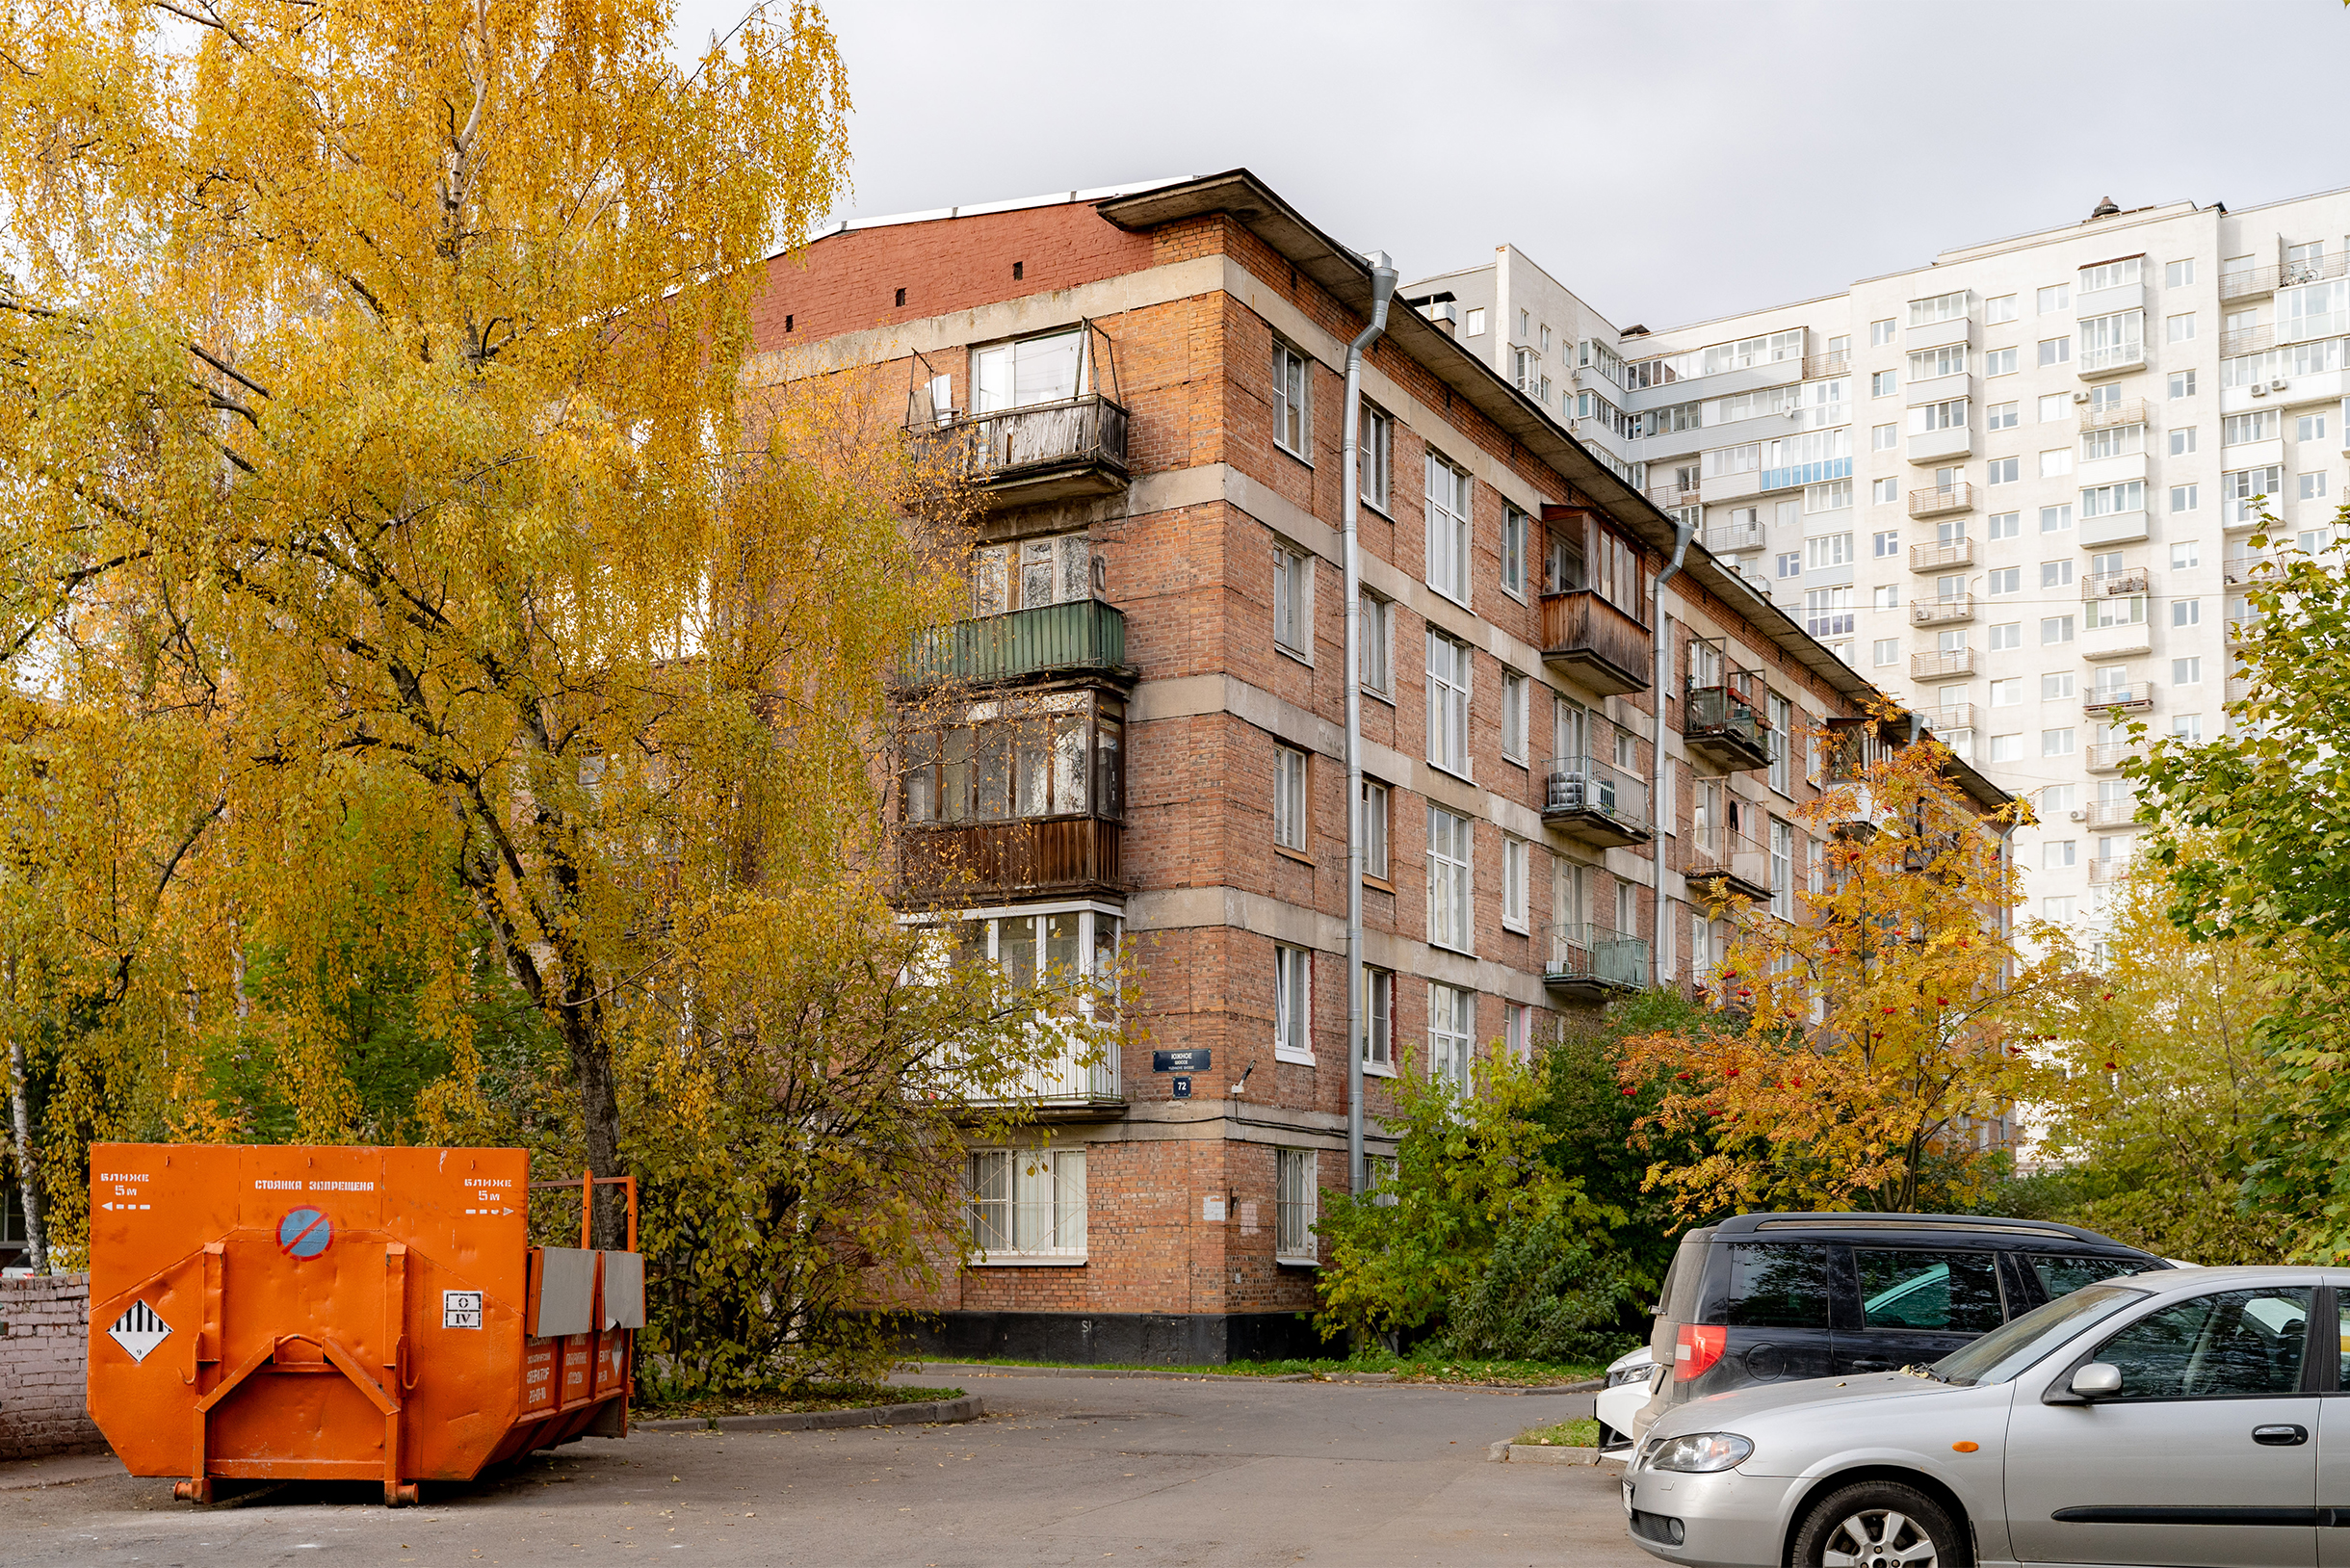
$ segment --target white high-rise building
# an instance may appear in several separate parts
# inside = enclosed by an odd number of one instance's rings
[[[2102,890],[2132,852],[2132,800],[2115,710],[2163,734],[2221,734],[2242,588],[2260,562],[2249,546],[2260,497],[2305,548],[2330,539],[2350,448],[2350,190],[2236,211],[2184,202],[2124,211],[2105,201],[2081,222],[1944,251],[1929,266],[1857,282],[1841,294],[1667,329],[1619,328],[1507,246],[1490,266],[1423,280],[1405,289],[1507,377],[1574,420],[1577,433],[1850,663],[1925,716],[1938,734],[2005,788],[2033,796],[2041,826],[2017,835],[2034,913],[2095,932]]]

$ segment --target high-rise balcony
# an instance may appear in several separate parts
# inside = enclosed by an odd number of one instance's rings
[[[1032,1066],[1011,1083],[994,1085],[970,1096],[973,1105],[1030,1105],[1049,1120],[1087,1120],[1089,1115],[1113,1114],[1124,1107],[1120,1049],[1114,1038],[1096,1050],[1082,1050],[1072,1042]]]
[[[1961,483],[1910,491],[1907,500],[1909,516],[1925,517],[1972,510],[1975,505],[1975,487],[1970,483]]]
[[[2100,685],[2082,696],[2082,706],[2085,713],[2096,715],[2117,710],[2128,714],[2151,710],[2154,702],[2153,685],[2147,681],[2115,685]]]
[[[1720,555],[1762,548],[1765,541],[1765,526],[1759,519],[1710,527],[1704,533],[1704,543],[1710,552]]]
[[[1106,396],[1094,394],[982,413],[961,413],[942,422],[909,427],[908,433],[923,450],[926,459],[940,464],[947,474],[974,484],[989,510],[1119,493],[1127,486],[1128,410]]]
[[[1769,764],[1774,740],[1766,715],[1757,699],[1763,681],[1756,670],[1734,669],[1718,680],[1706,681],[1694,673],[1684,685],[1682,702],[1682,730],[1686,750],[1726,772],[1762,769]]]
[[[1579,685],[1600,694],[1622,694],[1649,690],[1653,682],[1654,640],[1650,628],[1593,589],[1586,588],[1543,594],[1541,602],[1544,661],[1568,670]]]
[[[2087,771],[2094,772],[2113,772],[2119,771],[2125,761],[2130,758],[2143,755],[2144,748],[2141,744],[2129,741],[2113,741],[2093,744],[2086,747],[2084,755]]]
[[[993,683],[1087,671],[1117,672],[1125,664],[1125,632],[1122,612],[1104,601],[1087,598],[956,621],[916,632],[901,673],[906,687]]]
[[[1649,498],[1658,509],[1667,510],[1697,504],[1701,501],[1700,484],[1694,483],[1686,484],[1671,483],[1651,486],[1647,492]]]
[[[2134,799],[2119,800],[2100,800],[2090,803],[2084,810],[2083,819],[2087,826],[2098,828],[2108,828],[2131,825],[2134,822],[2137,805]]]
[[[1911,625],[1924,627],[1968,622],[1975,617],[1975,605],[1971,593],[1961,593],[1952,596],[1914,601],[1911,610]]]
[[[1651,981],[1650,949],[1647,940],[1600,926],[1580,923],[1546,925],[1540,933],[1546,987],[1580,1000],[1602,1000],[1608,996],[1644,990]]]
[[[2099,598],[2151,593],[2151,570],[2145,566],[2133,566],[2111,571],[2086,574],[2080,579],[2081,596],[2084,601],[2093,601]]]
[[[1917,710],[1917,717],[1929,731],[1942,738],[1962,731],[1970,731],[1979,726],[1979,706],[1971,702],[1956,702]]]
[[[2083,431],[2146,423],[2148,418],[2148,405],[2144,399],[2132,399],[2101,406],[2085,404],[2079,406],[2077,428]]]
[[[1968,568],[1974,564],[1974,541],[1969,537],[1945,542],[1913,545],[1909,554],[1909,567],[1914,572],[1935,572]]]
[[[2094,348],[2082,348],[2076,358],[2076,373],[2084,379],[2093,379],[2143,369],[2148,364],[2148,353],[2144,342],[2126,342]]]
[[[2258,550],[2240,544],[2230,547],[2224,560],[2223,568],[2225,581],[2232,586],[2243,585],[2257,578],[2274,574],[2282,569],[2281,554],[2277,549]]]
[[[949,898],[969,905],[1000,897],[1121,893],[1121,823],[1093,815],[961,823],[942,823],[904,826],[900,839],[899,900],[914,904]]]
[[[2088,863],[2088,881],[2093,886],[2113,885],[2126,879],[2133,867],[2133,858],[2128,856],[2107,856],[2091,859]]]
[[[1760,842],[1716,823],[1694,823],[1681,839],[1679,869],[1696,891],[1711,892],[1714,882],[1722,882],[1729,893],[1757,902],[1767,902],[1771,892],[1767,851]]]
[[[1912,653],[1910,664],[1911,678],[1915,680],[1945,678],[1955,676],[1972,676],[1976,671],[1975,650],[1971,648]]]
[[[1542,765],[1543,793],[1541,810],[1545,823],[1579,841],[1602,847],[1620,847],[1649,842],[1653,836],[1649,785],[1638,774],[1588,756],[1549,759]]]

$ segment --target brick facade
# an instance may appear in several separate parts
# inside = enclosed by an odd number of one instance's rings
[[[980,529],[989,543],[1084,534],[1125,629],[1126,743],[1120,885],[1094,904],[1121,910],[1126,953],[1140,966],[1115,1102],[1054,1108],[1051,1144],[1087,1150],[1084,1256],[1007,1259],[962,1270],[929,1305],[949,1317],[943,1344],[1114,1355],[1103,1344],[1271,1346],[1315,1304],[1312,1267],[1273,1258],[1277,1149],[1314,1149],[1323,1189],[1345,1189],[1345,680],[1340,464],[1344,348],[1365,318],[1316,276],[1268,192],[1240,205],[1139,216],[1132,203],[1062,201],[977,217],[921,217],[836,233],[773,265],[750,376],[760,385],[868,365],[883,391],[944,375],[960,428],[973,426],[975,348],[1090,322],[1111,348],[1116,395],[1130,416],[1122,472],[1095,472],[1092,493],[1028,500],[1007,485],[993,493]],[[1694,908],[1671,848],[1687,833],[1700,776],[1777,821],[1815,791],[1797,762],[1779,792],[1761,770],[1723,773],[1682,746],[1680,691],[1694,638],[1720,638],[1809,723],[1856,714],[1871,692],[1786,619],[1710,564],[1701,548],[1665,592],[1668,690],[1602,695],[1543,650],[1544,506],[1591,510],[1638,551],[1644,582],[1663,565],[1672,526],[1553,424],[1529,421],[1492,374],[1397,303],[1398,321],[1367,356],[1365,396],[1394,418],[1391,495],[1358,513],[1365,586],[1392,615],[1391,687],[1363,700],[1364,771],[1391,788],[1389,877],[1365,884],[1367,959],[1396,975],[1395,1039],[1415,1050],[1427,1031],[1432,982],[1473,990],[1478,1042],[1502,1035],[1505,1007],[1524,1006],[1533,1027],[1593,1007],[1593,989],[1547,983],[1545,934],[1554,921],[1614,927],[1621,886],[1642,940],[1661,892],[1675,973],[1688,984]],[[1629,736],[1633,774],[1646,778],[1659,713],[1675,780],[1653,843],[1598,849],[1545,824],[1545,762],[1561,704],[1585,714],[1594,751]],[[1472,475],[1470,585],[1463,602],[1429,586],[1423,473],[1431,454]],[[1471,952],[1429,945],[1429,807],[1473,823]],[[1470,647],[1470,777],[1429,762],[1427,637],[1431,629]],[[1275,952],[1283,944],[1311,955],[1311,1062],[1275,1059]],[[1276,443],[1272,358],[1279,342],[1309,360],[1307,450]],[[1302,852],[1274,847],[1276,748],[1305,752],[1310,823]],[[1275,545],[1308,562],[1304,645],[1284,649],[1273,639]],[[1504,840],[1528,845],[1527,920],[1503,923]],[[1528,681],[1525,756],[1503,755],[1503,670]],[[1179,1047],[1212,1053],[1184,1101],[1150,1054]],[[1502,518],[1513,508],[1528,518],[1520,591],[1502,583]],[[1367,1096],[1374,1154],[1387,1095],[1374,1073]],[[1050,907],[1015,887],[979,902]]]
[[[87,1274],[0,1277],[0,1461],[105,1450],[106,1444],[87,1410],[89,1280]]]

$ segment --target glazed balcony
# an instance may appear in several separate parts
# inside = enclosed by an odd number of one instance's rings
[[[1648,691],[1653,681],[1654,640],[1649,628],[1592,588],[1543,594],[1541,601],[1544,662],[1561,667],[1581,687],[1596,693],[1610,695]]]
[[[1654,836],[1648,782],[1634,773],[1589,756],[1549,759],[1542,765],[1543,794],[1541,808],[1545,823],[1582,843],[1603,847],[1619,847],[1648,843]]]
[[[1102,600],[1083,599],[962,620],[916,633],[900,677],[907,688],[996,683],[1054,675],[1119,672],[1125,664],[1125,630],[1122,612]]]
[[[1003,898],[1122,893],[1121,823],[1099,817],[1074,816],[963,823],[930,823],[903,828],[900,843],[899,901],[912,904],[950,899],[969,906]]]
[[[1648,941],[1593,924],[1547,925],[1542,930],[1545,986],[1578,1000],[1595,1001],[1645,989],[1651,980]]]

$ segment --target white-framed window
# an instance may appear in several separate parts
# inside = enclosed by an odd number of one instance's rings
[[[2018,350],[2014,345],[1988,351],[1983,355],[1983,374],[1988,379],[2015,374],[2018,370]]]
[[[1805,564],[1807,569],[1819,569],[1846,564],[1853,560],[1853,533],[1843,532],[1805,539]]]
[[[2016,511],[1990,514],[1986,522],[1987,536],[1994,540],[2019,537],[2021,530],[2020,521],[2021,513]]]
[[[1771,913],[1782,920],[1793,919],[1793,826],[1787,822],[1774,818],[1770,820],[1768,842]]]
[[[1432,454],[1426,457],[1426,566],[1428,587],[1465,606],[1471,599],[1472,535],[1471,530],[1472,483],[1470,475]]]
[[[1891,610],[1900,608],[1900,590],[1896,585],[1882,585],[1871,588],[1871,610]]]
[[[1909,427],[1913,434],[1950,429],[1964,429],[1969,421],[1969,400],[1961,398],[1918,405],[1909,410]]]
[[[1894,395],[1897,389],[1896,373],[1889,370],[1873,373],[1870,379],[1871,396],[1880,398]]]
[[[1388,879],[1390,861],[1390,787],[1382,782],[1367,778],[1363,782],[1363,825],[1364,875],[1383,881]]]
[[[2170,562],[2173,569],[2178,570],[2193,569],[2200,565],[2199,541],[2187,540],[2173,542],[2170,552]]]
[[[1880,639],[1872,641],[1872,663],[1879,667],[1897,665],[1900,661],[1900,640],[1896,639]]]
[[[1528,716],[1530,686],[1527,675],[1505,668],[1501,675],[1501,749],[1504,758],[1522,764],[1528,761]]]
[[[2076,862],[2077,842],[2074,840],[2044,841],[2043,870],[2057,870],[2073,867]]]
[[[2044,451],[2039,454],[2039,476],[2043,478],[2060,477],[2071,473],[2073,469],[2073,452],[2068,447]]]
[[[2075,617],[2071,615],[2043,617],[2040,623],[2040,640],[2043,645],[2052,645],[2071,642],[2075,636]]]
[[[1312,1030],[1312,955],[1309,950],[1276,943],[1274,983],[1274,1040],[1276,1060],[1311,1063],[1314,1058]]]
[[[2171,624],[2175,627],[2187,627],[2201,624],[2200,599],[2194,598],[2174,599],[2171,608]]]
[[[1902,553],[1900,532],[1896,530],[1885,530],[1872,533],[1872,558],[1879,559],[1897,557]]]
[[[2269,465],[2261,468],[2228,472],[2222,474],[2223,521],[2230,523],[2254,521],[2259,514],[2261,498],[2275,499],[2281,496],[2283,476],[2282,465]]]
[[[2068,531],[2074,527],[2074,507],[2070,504],[2040,508],[2040,531],[2044,535]]]
[[[2199,507],[2199,485],[2194,484],[2173,485],[2170,489],[2170,510],[2175,513],[2197,510]]]
[[[1271,349],[1273,435],[1275,446],[1302,459],[1311,461],[1310,385],[1310,362],[1304,354],[1289,344],[1276,340]]]
[[[2143,257],[2129,257],[2084,267],[2078,270],[2077,283],[2080,292],[2084,294],[2106,288],[2136,282],[2141,278]]]
[[[2038,345],[2038,364],[2043,368],[2071,362],[2072,355],[2072,340],[2069,336],[2041,340]]]
[[[1993,458],[1986,462],[1986,484],[1991,485],[2017,483],[2020,479],[2020,458],[2015,456],[2001,458]]]
[[[1392,493],[1394,418],[1368,401],[1361,404],[1358,433],[1359,455],[1359,489],[1362,502],[1384,514],[1391,510]]]
[[[1522,1062],[1530,1059],[1531,1042],[1531,1008],[1525,1004],[1504,1003],[1504,1045],[1512,1058]]]
[[[1986,405],[1986,429],[1994,431],[2018,428],[2020,421],[2020,401],[2010,400]]]
[[[2023,737],[2021,732],[2001,735],[1994,735],[1991,739],[1990,760],[1995,763],[2021,761],[2023,756]]]
[[[1311,559],[1287,543],[1275,541],[1271,547],[1274,584],[1274,640],[1277,647],[1303,658],[1310,650],[1311,622],[1310,604],[1311,581]]]
[[[2036,405],[2036,419],[2038,423],[2070,422],[2074,419],[2070,399],[2064,392],[2039,395]]]
[[[1989,681],[1989,693],[1990,705],[1994,707],[2020,705],[2023,700],[2024,684],[2022,678],[2007,678]]]
[[[1908,308],[1908,325],[1914,327],[1931,325],[1967,316],[1971,294],[1964,290],[1909,301]]]
[[[1885,346],[1894,342],[1897,330],[1896,321],[1893,317],[1869,323],[1869,343],[1871,347]]]
[[[1277,1263],[1310,1265],[1318,1262],[1318,1241],[1315,1232],[1319,1209],[1319,1151],[1311,1149],[1276,1148],[1276,1199],[1275,1254]]]
[[[2196,275],[2196,263],[2193,257],[2182,260],[2168,262],[2165,272],[2165,286],[2173,288],[2193,285]]]
[[[1770,725],[1770,750],[1767,772],[1769,788],[1783,795],[1790,794],[1790,752],[1796,739],[1793,727],[1793,705],[1790,699],[1772,693],[1767,694],[1767,715]]]
[[[1461,1095],[1469,1093],[1475,1038],[1475,992],[1435,981],[1429,986],[1428,1072],[1431,1079],[1450,1084]]]
[[[2043,589],[2068,588],[2073,585],[2075,562],[2069,559],[2042,562],[2040,572],[2040,586]]]
[[[1525,933],[1528,928],[1528,916],[1530,871],[1530,847],[1525,840],[1505,835],[1503,839],[1503,877],[1502,925],[1509,929]]]
[[[1992,568],[1986,575],[1986,596],[2003,596],[2021,592],[2021,578],[2020,567]]]
[[[1085,1149],[999,1149],[971,1151],[965,1158],[965,1211],[975,1245],[984,1264],[1031,1258],[1083,1261],[1087,1251]]]
[[[1392,696],[1393,612],[1389,602],[1366,591],[1359,600],[1360,668],[1357,675],[1364,690],[1384,697]]]
[[[2018,295],[2012,293],[1988,299],[1984,302],[1984,321],[1993,325],[2015,320],[2018,316]]]
[[[2073,755],[2075,750],[2075,731],[2073,727],[2044,728],[2042,735],[2043,746],[2042,753],[2043,757],[2060,757]]]
[[[1473,658],[1470,647],[1431,629],[1427,635],[1427,726],[1428,759],[1431,764],[1466,779],[1473,775],[1469,735],[1469,720]]]
[[[1365,999],[1363,1013],[1365,1032],[1364,1058],[1367,1069],[1391,1073],[1395,1066],[1394,1032],[1396,975],[1390,970],[1367,967],[1364,972]]]
[[[2085,488],[2080,491],[2079,515],[2084,518],[2092,518],[2144,510],[2144,482],[2134,480],[2113,484]]]
[[[1473,820],[1432,805],[1428,809],[1428,940],[1432,945],[1465,953],[1474,952],[1473,899]]]
[[[1988,629],[1988,647],[1994,651],[2003,651],[2022,647],[2022,622],[2011,622],[1992,625]]]
[[[1486,329],[1486,309],[1482,307],[1473,307],[1464,312],[1463,336],[1471,337],[1483,335]]]
[[[2174,343],[2193,340],[2196,336],[2196,315],[2192,311],[2169,316],[2165,319],[2167,341]]]
[[[1500,565],[1501,588],[1513,597],[1523,599],[1526,594],[1527,561],[1529,531],[1528,514],[1514,506],[1504,504]]]
[[[1965,373],[1968,367],[1969,346],[1961,342],[1914,352],[1908,355],[1908,376],[1912,382]]]
[[[2042,899],[2043,918],[2052,923],[2063,923],[2072,921],[2075,917],[2077,900],[2072,896],[2052,896]]]
[[[2197,389],[2197,374],[2193,369],[2172,374],[2168,379],[2168,395],[2171,400],[2179,400],[2195,396]]]
[[[1895,478],[1882,478],[1871,482],[1871,504],[1890,504],[1899,501],[1899,481]]]
[[[940,926],[941,934],[951,935],[964,958],[984,960],[999,967],[1011,986],[1024,989],[1043,980],[1049,983],[1114,976],[1123,920],[1115,911],[1088,904],[1066,904],[973,911]]]
[[[1301,854],[1310,850],[1310,823],[1307,753],[1298,748],[1276,745],[1274,836],[1277,847]]]
[[[2202,679],[2200,656],[2172,660],[2172,681],[2174,686],[2199,685]]]
[[[2076,695],[2076,675],[2072,670],[2043,672],[2041,679],[2041,701],[2070,700]],[[2020,689],[2022,685],[2021,679],[2006,683]],[[1994,683],[1995,688],[2000,683]]]
[[[2322,441],[2326,437],[2328,426],[2328,416],[2323,412],[2297,416],[2296,424],[2296,441]]]
[[[2198,434],[2195,426],[2171,430],[2168,433],[2169,454],[2175,457],[2194,454],[2198,448]]]
[[[2071,285],[2067,283],[2039,288],[2036,294],[2036,312],[2043,315],[2067,311],[2071,308]]]
[[[2223,447],[2273,439],[2279,434],[2279,412],[2274,409],[2262,409],[2224,417],[2221,422],[2221,440]]]
[[[1898,425],[1890,423],[1873,426],[1871,430],[1871,451],[1889,451],[1896,449],[1898,438]]]
[[[2175,738],[2192,745],[2199,745],[2202,741],[2202,716],[2198,713],[2174,716],[2172,733]]]

